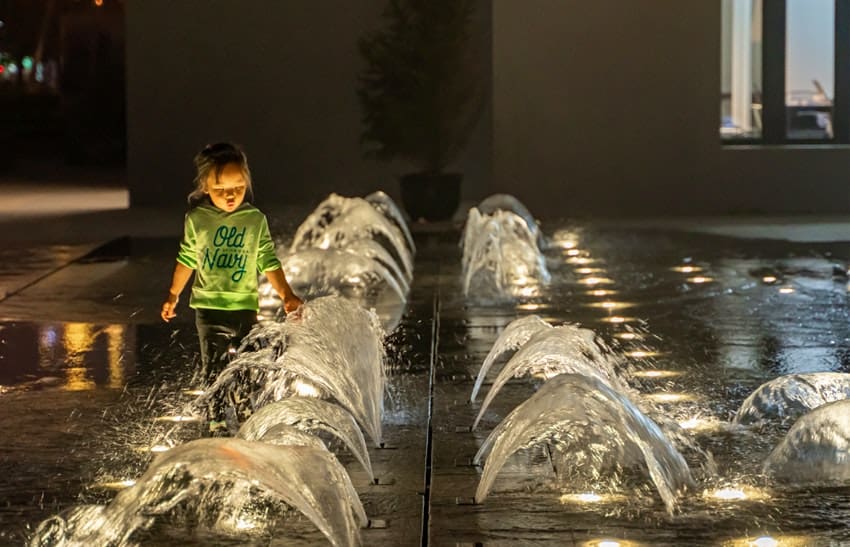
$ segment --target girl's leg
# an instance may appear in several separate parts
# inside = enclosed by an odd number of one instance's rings
[[[232,351],[240,345],[242,339],[250,330],[256,322],[256,312],[252,310],[238,310],[234,311],[205,309],[198,308],[196,312],[196,324],[200,345],[202,366],[200,376],[205,386],[209,386],[214,382],[219,374],[228,364],[232,355]],[[226,407],[234,405],[226,403],[227,393],[216,393],[210,401],[208,411],[210,420],[217,423],[224,421]]]
[[[232,355],[232,351],[239,347],[241,341],[250,331],[256,321],[256,313],[252,310],[239,310],[231,311],[198,308],[196,312],[196,325],[200,345],[202,368],[201,377],[206,385],[212,383],[229,362]]]

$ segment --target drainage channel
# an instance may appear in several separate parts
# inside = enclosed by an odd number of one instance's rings
[[[437,352],[439,347],[440,305],[440,291],[438,283],[434,293],[432,309],[431,342],[429,356],[428,413],[426,435],[424,481],[422,514],[421,545],[425,547],[429,544],[430,534],[429,520],[430,516],[430,501],[432,478],[433,448],[433,436],[432,425],[434,401],[434,386],[436,375]]]

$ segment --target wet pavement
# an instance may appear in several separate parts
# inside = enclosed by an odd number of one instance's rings
[[[677,515],[669,516],[652,488],[638,484],[627,502],[595,504],[559,503],[561,490],[546,482],[552,470],[536,461],[507,470],[484,505],[470,503],[482,471],[470,461],[489,431],[540,384],[535,380],[517,379],[506,384],[475,433],[468,429],[481,404],[467,402],[478,368],[505,325],[520,316],[536,313],[552,324],[575,323],[592,329],[620,353],[642,349],[635,366],[675,371],[679,376],[634,384],[647,397],[656,391],[687,394],[680,402],[661,403],[672,418],[684,420],[696,416],[728,421],[746,396],[763,381],[789,372],[850,371],[850,314],[845,276],[834,275],[850,258],[850,225],[834,221],[795,224],[738,222],[699,225],[700,234],[654,223],[631,224],[551,222],[543,225],[546,235],[575,239],[579,256],[555,247],[546,253],[554,281],[552,286],[513,305],[487,306],[462,297],[457,230],[414,227],[419,250],[410,300],[401,324],[388,339],[390,376],[385,420],[385,448],[369,450],[380,484],[370,484],[352,457],[341,455],[369,516],[387,526],[363,531],[364,545],[585,545],[605,539],[655,545],[718,545],[763,535],[794,537],[806,546],[849,541],[850,496],[844,488],[793,490],[769,484],[774,493],[768,501],[725,505],[690,494]],[[62,234],[62,224],[30,230],[19,242],[7,232],[0,278],[5,293],[0,300],[0,423],[8,433],[0,447],[0,496],[0,542],[20,545],[42,519],[77,504],[106,502],[114,493],[96,485],[140,474],[151,460],[145,446],[157,426],[151,420],[186,400],[181,390],[191,376],[197,359],[191,313],[183,303],[174,324],[158,322],[159,299],[169,280],[182,216],[171,212],[146,213],[109,211],[84,215],[88,224]],[[698,445],[714,454],[718,472],[699,475],[699,486],[764,481],[756,476],[760,462],[781,437],[780,431],[746,436],[724,432],[694,433]],[[250,541],[256,545],[313,544],[323,537],[302,524],[297,531]],[[595,296],[579,267],[600,268],[615,295]],[[283,242],[304,215],[292,211],[268,215]],[[153,529],[145,544],[169,544],[176,541],[173,529]],[[245,544],[231,539],[178,537],[182,544]],[[629,326],[646,336],[642,342],[625,342],[615,337]],[[698,265],[706,283],[672,267]],[[605,300],[631,304],[621,310],[593,306]],[[728,238],[738,230],[750,239]]]

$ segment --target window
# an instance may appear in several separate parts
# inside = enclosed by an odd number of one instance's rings
[[[850,0],[722,0],[720,136],[724,143],[740,142],[774,144],[810,143],[850,143]]]
[[[786,136],[790,139],[832,139],[832,99],[834,93],[835,41],[835,0],[786,0]]]
[[[762,123],[761,118],[761,90],[762,86],[761,55],[761,4],[762,0],[723,0],[721,100],[721,136],[725,138],[761,138]]]

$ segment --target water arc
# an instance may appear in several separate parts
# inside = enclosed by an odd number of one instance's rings
[[[327,296],[314,299],[304,305],[300,320],[285,323],[286,349],[269,370],[269,379],[254,395],[255,406],[261,406],[294,394],[291,388],[293,378],[300,378],[318,387],[333,398],[354,416],[358,423],[378,447],[381,441],[381,421],[386,378],[385,369],[385,350],[383,346],[383,330],[375,313],[364,309],[346,298]]]
[[[571,439],[557,439],[558,434],[571,424],[577,424],[594,433],[599,434],[592,426],[604,426],[604,435],[618,434],[623,454],[639,455],[669,513],[674,513],[678,495],[693,484],[690,471],[683,457],[672,445],[658,426],[638,409],[628,398],[597,378],[580,374],[562,374],[549,380],[534,395],[514,409],[488,436],[473,459],[477,464],[489,453],[475,495],[476,502],[481,503],[485,501],[498,473],[511,455],[520,449],[554,436],[556,440],[565,441],[581,449],[593,445],[583,434]]]
[[[237,439],[198,439],[176,447],[158,456],[136,484],[119,492],[108,505],[84,508],[60,525],[55,517],[42,524],[31,545],[46,545],[41,539],[41,531],[54,539],[59,529],[66,535],[59,545],[124,545],[134,531],[150,526],[156,516],[166,513],[189,497],[196,497],[206,485],[223,482],[239,484],[221,504],[229,508],[245,503],[248,485],[289,504],[306,516],[334,546],[360,545],[359,527],[365,527],[368,522],[361,503],[344,469],[330,452],[302,446],[280,446]]]
[[[248,440],[265,440],[267,435],[277,426],[288,425],[303,431],[322,430],[334,435],[342,441],[354,455],[369,475],[370,480],[375,480],[365,440],[362,433],[353,416],[346,410],[336,405],[320,399],[304,397],[290,397],[264,406],[252,415],[240,428],[238,437]]]
[[[484,216],[477,208],[471,208],[468,214],[461,242],[463,250],[462,263],[462,284],[464,296],[476,295],[483,298],[508,299],[527,295],[534,285],[547,284],[551,278],[542,253],[537,245],[537,239],[524,219],[510,211],[498,210]]]
[[[850,400],[839,400],[818,407],[798,419],[785,436],[766,459],[763,465],[763,472],[780,480],[795,483],[844,482],[850,479]]]
[[[818,407],[831,402],[850,398],[850,373],[819,372],[817,373],[793,374],[778,377],[764,383],[748,396],[737,412],[733,420],[734,423],[746,425],[773,418],[783,420],[796,418]]]
[[[361,239],[373,239],[378,235],[390,243],[390,251],[397,256],[408,277],[412,277],[413,267],[411,251],[408,250],[407,241],[401,230],[383,214],[363,198],[346,198],[332,193],[304,220],[297,230],[290,247],[291,253],[310,248],[325,249],[344,246],[349,242]]]
[[[378,190],[364,197],[365,200],[391,220],[402,232],[408,245],[408,249],[411,254],[415,254],[416,248],[414,241],[403,215],[394,201],[385,192]]]
[[[527,207],[514,196],[509,194],[499,193],[485,197],[476,207],[482,215],[490,215],[499,210],[508,211],[518,216],[524,220],[529,230],[534,237],[538,244],[542,243],[542,233],[539,229],[537,222]]]
[[[274,445],[283,446],[303,446],[323,450],[329,450],[320,438],[305,431],[290,425],[280,423],[271,426],[264,431],[263,435],[255,438],[250,438],[239,435],[236,437],[252,441],[257,441]]]
[[[531,337],[541,331],[553,327],[536,315],[530,315],[513,321],[506,326],[488,353],[478,372],[474,386],[470,396],[470,402],[474,402],[481,387],[493,363],[501,356],[509,351],[516,350],[528,342]]]
[[[528,340],[511,358],[500,371],[490,388],[472,425],[472,430],[476,429],[487,409],[499,391],[511,378],[532,374],[547,378],[566,373],[577,373],[594,377],[622,391],[627,391],[627,387],[620,381],[613,368],[613,364],[600,349],[595,340],[596,335],[592,330],[569,325],[563,325],[549,329],[542,329],[532,336]]]
[[[339,249],[305,249],[281,258],[282,265],[288,276],[292,277],[290,284],[296,292],[308,300],[327,295],[340,295],[355,299],[368,300],[370,296],[375,297],[380,290],[381,285],[385,284],[401,300],[407,300],[407,286],[400,285],[395,276],[380,262],[370,257]]]

